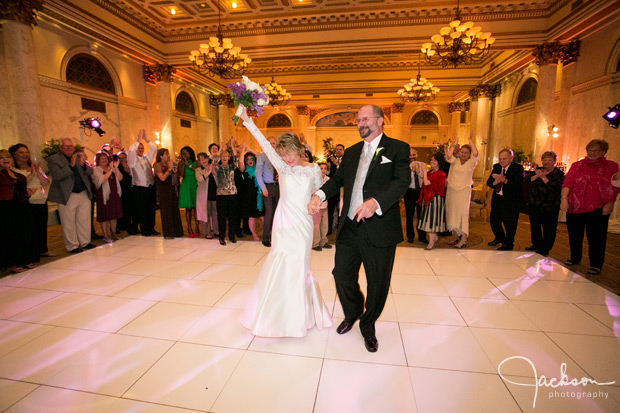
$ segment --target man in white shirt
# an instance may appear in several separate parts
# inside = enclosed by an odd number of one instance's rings
[[[148,139],[145,128],[139,132],[137,141],[130,146],[127,155],[127,161],[131,172],[134,195],[134,204],[136,216],[140,227],[140,231],[143,236],[158,235],[160,234],[154,230],[155,220],[156,194],[154,184],[154,177],[152,169],[152,163],[158,148]],[[145,147],[141,140],[149,145],[149,152],[145,155]]]

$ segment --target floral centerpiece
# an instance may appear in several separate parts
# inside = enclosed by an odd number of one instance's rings
[[[250,111],[254,111],[258,117],[263,113],[263,107],[269,105],[269,99],[264,91],[264,87],[254,82],[250,81],[248,77],[243,76],[241,82],[236,82],[228,84],[227,87],[231,90],[230,94],[236,106],[241,104],[246,107]],[[236,124],[239,120],[239,117],[241,113],[241,108],[238,108],[236,113],[231,120]]]
[[[60,152],[60,140],[57,140],[53,138],[46,142],[45,143],[41,153],[43,158],[46,159],[50,156],[56,154]],[[84,147],[79,144],[75,144],[75,151],[78,152],[84,151]]]
[[[323,139],[323,147],[325,160],[327,160],[335,156],[335,146],[331,137],[326,137],[328,138]]]

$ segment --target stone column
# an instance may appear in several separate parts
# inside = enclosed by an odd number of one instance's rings
[[[554,142],[552,150],[554,150],[558,155],[558,162],[571,163],[577,159],[568,159],[567,156],[571,153],[571,149],[569,146],[570,140],[567,135],[569,122],[568,121],[568,115],[572,94],[571,89],[574,83],[576,65],[572,64],[567,66],[562,66],[561,85],[560,93],[556,115],[557,125],[559,129],[559,136]]]
[[[492,100],[501,93],[501,86],[498,84],[493,85],[487,84],[482,84],[470,90],[469,94],[471,101],[470,107],[471,115],[471,128],[474,135],[473,139],[479,151],[479,163],[474,176],[479,176],[492,166],[494,157],[499,151],[498,144],[495,139],[491,136],[492,104]],[[466,136],[462,138],[466,141]]]
[[[172,94],[171,83],[173,79],[173,75],[176,71],[173,66],[164,64],[157,64],[153,65],[143,65],[143,77],[147,83],[155,85],[155,94],[149,93],[153,89],[147,86],[147,98],[151,105],[153,100],[156,102],[157,114],[153,116],[149,113],[150,126],[155,128],[154,132],[159,132],[160,136],[161,146],[168,149],[172,157],[175,155],[174,146],[174,142],[172,130],[172,115],[173,111],[172,102]],[[155,138],[149,135],[149,139],[153,140]]]
[[[536,118],[536,122],[533,140],[533,151],[534,157],[533,162],[540,163],[540,157],[544,151],[549,150],[553,144],[553,136],[548,136],[549,128],[554,125],[559,125],[558,119],[554,119],[554,100],[557,72],[557,65],[559,61],[568,66],[576,61],[579,54],[579,49],[580,45],[579,41],[573,41],[566,44],[560,44],[559,42],[549,43],[545,43],[539,46],[534,50],[533,55],[536,59],[536,63],[539,67],[539,73],[536,100],[535,104]],[[568,86],[567,97],[563,103],[567,106],[570,95],[570,86]],[[566,115],[564,112],[563,116],[565,125]],[[569,76],[574,76],[574,74],[569,74]]]
[[[399,140],[402,140],[403,134],[403,114],[405,103],[393,103],[391,109],[392,113],[393,135],[392,137]]]
[[[550,149],[551,141],[552,137],[548,136],[548,128],[555,123],[553,117],[553,109],[557,68],[557,64],[550,64],[539,67],[538,83],[535,103],[536,121],[532,145],[533,151],[533,157],[532,162],[540,163],[540,157],[544,151]]]
[[[459,136],[460,134],[460,121],[462,112],[467,110],[469,107],[469,102],[451,102],[448,106],[448,111],[451,115],[449,134],[450,138],[456,135],[463,139],[463,136]]]
[[[41,100],[41,94],[32,31],[36,18],[35,10],[41,9],[41,1],[7,2],[0,12],[0,20],[2,20],[2,36],[6,70],[6,82],[9,102],[6,106],[11,112],[13,136],[7,139],[3,137],[3,145],[21,142],[28,146],[34,159],[41,160],[41,151],[45,138]]]

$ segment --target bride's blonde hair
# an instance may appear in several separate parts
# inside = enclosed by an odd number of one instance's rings
[[[285,132],[284,134],[280,135],[277,139],[275,150],[281,156],[292,153],[296,153],[302,156],[306,149],[296,134],[292,132]]]

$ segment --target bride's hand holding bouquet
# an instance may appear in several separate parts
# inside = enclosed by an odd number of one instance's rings
[[[265,93],[264,88],[257,83],[251,81],[244,75],[241,82],[231,83],[226,86],[231,90],[231,96],[234,101],[234,104],[239,106],[232,120],[235,124],[239,121],[242,109],[240,108],[243,106],[256,113],[257,117],[261,115],[263,111],[263,107],[269,105],[269,99]]]

